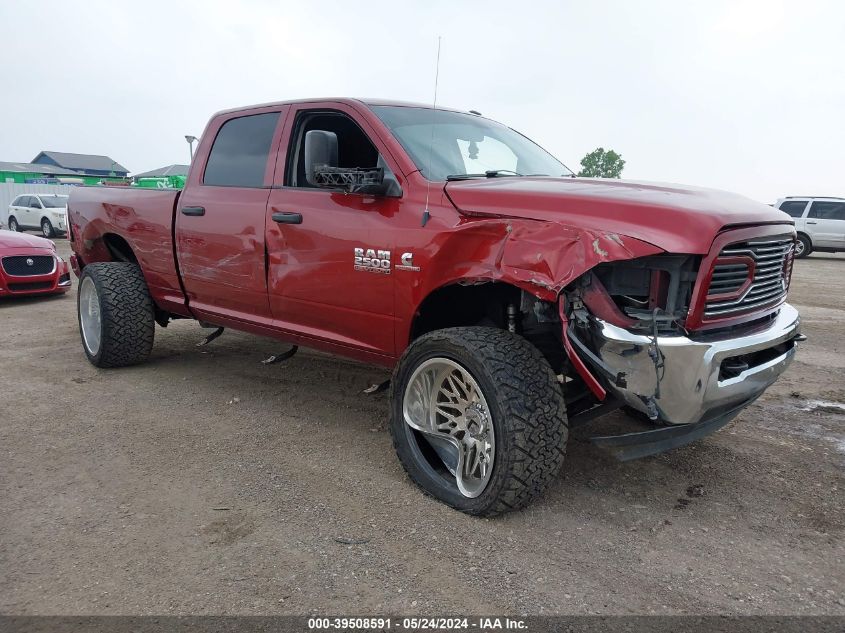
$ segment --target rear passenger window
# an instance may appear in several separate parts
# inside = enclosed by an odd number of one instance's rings
[[[811,218],[837,220],[845,220],[845,201],[840,202],[828,201],[814,201],[807,217]]]
[[[243,187],[263,187],[264,177],[273,137],[279,117],[279,112],[263,114],[247,116],[229,120],[221,127],[214,141],[206,166],[203,179],[205,185]]]
[[[29,196],[19,196],[12,205],[22,207],[27,207],[29,204]]]
[[[794,218],[801,218],[807,205],[807,201],[788,201],[781,204],[780,209],[782,211]]]

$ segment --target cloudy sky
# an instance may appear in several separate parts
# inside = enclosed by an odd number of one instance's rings
[[[616,149],[626,160],[626,178],[687,183],[733,190],[769,203],[784,195],[845,195],[845,3],[834,0],[631,1],[485,2],[435,1],[219,1],[0,2],[0,36],[3,48],[0,160],[29,161],[42,149],[109,155],[135,173],[188,159],[184,134],[200,134],[209,115],[221,108],[312,96],[365,96],[427,102],[432,101],[437,37],[442,36],[439,103],[477,111],[521,130],[576,170],[582,156],[598,146]]]

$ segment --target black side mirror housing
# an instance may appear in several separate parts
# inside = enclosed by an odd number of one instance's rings
[[[385,171],[389,171],[380,159],[378,167],[366,168],[338,168],[338,144],[337,135],[333,132],[321,130],[312,130],[305,133],[304,152],[304,164],[307,183],[311,186],[330,189],[341,189],[349,193],[355,193],[395,197],[401,197],[401,188],[392,173],[386,176]]]
[[[312,130],[305,133],[304,157],[306,180],[312,186],[326,186],[319,183],[316,172],[318,168],[323,167],[337,168],[338,162],[338,145],[337,136],[334,132],[319,130]]]

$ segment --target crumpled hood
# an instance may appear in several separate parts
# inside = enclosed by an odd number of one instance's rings
[[[668,252],[698,254],[707,253],[716,234],[725,227],[736,225],[794,223],[788,215],[771,207],[736,194],[716,190],[669,184],[603,179],[563,178],[502,177],[448,182],[445,191],[459,211],[473,215],[514,217],[550,221],[586,229],[629,236],[654,245]]]
[[[0,230],[0,248],[39,248],[43,249],[54,250],[54,245],[50,240],[40,237],[23,233],[19,233],[6,230]]]

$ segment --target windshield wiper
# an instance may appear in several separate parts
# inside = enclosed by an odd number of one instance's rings
[[[460,180],[475,178],[492,178],[504,176],[522,176],[524,175],[512,170],[502,169],[498,169],[496,170],[488,170],[483,173],[471,174],[458,174],[448,175],[446,178],[447,181]]]

